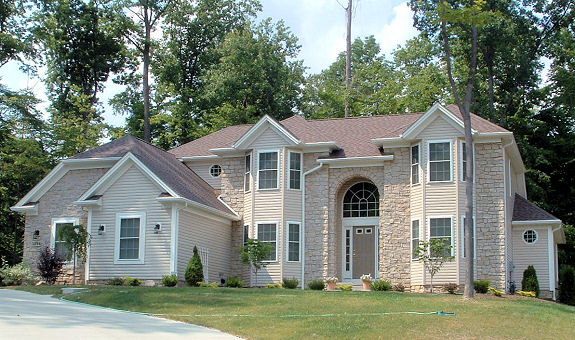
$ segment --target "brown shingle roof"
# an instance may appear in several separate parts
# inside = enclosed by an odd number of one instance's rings
[[[230,147],[250,129],[254,125],[248,124],[244,125],[237,125],[228,127],[180,146],[168,151],[178,158],[193,156],[205,156],[214,155],[208,150],[218,148],[225,148]]]
[[[529,221],[552,220],[558,220],[558,218],[554,216],[518,194],[515,194],[514,206],[513,213],[512,221]]]
[[[476,130],[481,133],[500,132],[509,132],[509,131],[481,117],[477,115],[472,113],[471,116],[472,127]],[[454,113],[457,117],[463,121],[462,115],[457,105],[452,104],[445,107],[450,111]]]
[[[172,154],[132,136],[128,135],[96,148],[79,154],[73,157],[75,159],[113,157],[122,157],[130,152],[135,156],[159,178],[180,196],[216,209],[226,213],[232,213],[217,197],[213,188],[194,172],[180,161]]]

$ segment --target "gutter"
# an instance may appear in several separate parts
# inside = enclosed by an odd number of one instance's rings
[[[318,170],[319,170],[323,167],[324,163],[319,163],[321,164],[309,170],[302,175],[302,219],[301,223],[302,229],[302,247],[301,252],[302,256],[301,259],[302,264],[301,269],[301,289],[305,291],[305,244],[306,236],[305,238],[306,226],[306,205],[305,201],[306,195],[306,176]]]

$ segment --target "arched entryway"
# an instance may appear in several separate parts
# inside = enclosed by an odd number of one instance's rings
[[[378,187],[371,182],[364,180],[356,180],[346,186],[342,187],[344,193],[341,201],[342,231],[342,259],[341,263],[342,267],[342,278],[345,280],[359,280],[362,274],[371,274],[374,278],[378,276],[378,260],[379,202],[380,200]]]

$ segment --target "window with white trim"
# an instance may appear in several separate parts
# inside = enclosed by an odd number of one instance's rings
[[[258,223],[257,238],[258,240],[271,246],[271,248],[267,255],[264,259],[264,261],[269,262],[273,262],[277,261],[277,223]]]
[[[249,237],[249,225],[244,225],[243,228],[243,245],[246,245],[248,241]]]
[[[466,148],[466,144],[467,143],[463,142],[461,144],[461,167],[460,165],[461,171],[461,181],[466,181],[467,169],[467,162],[466,153],[467,155]]]
[[[528,229],[523,232],[523,239],[525,243],[529,244],[533,244],[537,241],[538,237],[538,236],[537,232],[533,229]]]
[[[278,189],[278,177],[279,173],[278,168],[279,163],[278,158],[279,154],[276,150],[271,152],[260,152],[258,155],[258,189]]]
[[[430,240],[433,239],[443,239],[446,245],[453,245],[452,226],[452,217],[443,217],[439,218],[429,218],[430,226],[430,231],[429,236]],[[453,246],[450,253],[453,255]],[[435,254],[431,254],[432,256]]]
[[[411,149],[411,184],[418,184],[419,182],[419,174],[420,152],[420,148],[419,143],[418,145],[412,146]]]
[[[245,156],[245,164],[244,183],[244,191],[246,192],[250,191],[251,167],[251,154],[249,154]]]
[[[215,164],[210,167],[210,175],[215,178],[220,176],[222,171],[221,165]]]
[[[117,223],[116,240],[116,261],[120,263],[143,263],[145,250],[145,225],[146,221],[144,212],[137,214],[118,214],[116,219]]]
[[[420,246],[419,241],[420,243],[420,220],[412,220],[412,259],[417,259],[416,253],[416,249]]]
[[[463,258],[467,258],[467,251],[465,247],[465,216],[464,216],[462,217],[461,218],[461,238],[461,254]],[[473,219],[472,224],[473,224],[472,241],[474,253],[474,258],[476,258],[476,228],[475,219]]]
[[[288,251],[287,257],[289,262],[300,262],[300,231],[301,227],[300,223],[294,222],[288,222],[288,232],[287,230],[288,238],[288,247],[287,251]]]
[[[343,217],[374,217],[379,216],[379,193],[377,188],[374,184],[367,182],[362,182],[354,185],[348,190],[344,196],[343,203]]]
[[[75,218],[61,218],[53,220],[53,224],[52,247],[55,253],[67,261],[72,261],[72,253],[67,246],[66,242],[62,238],[61,231],[63,227],[69,226],[73,226],[78,224],[78,220]]]
[[[302,158],[302,154],[297,152],[289,152],[289,189],[300,189],[301,187]]]
[[[436,182],[451,181],[452,179],[451,173],[452,169],[451,150],[451,144],[448,140],[447,142],[429,142],[429,182]]]

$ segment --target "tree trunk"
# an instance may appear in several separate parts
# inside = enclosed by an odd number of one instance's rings
[[[143,84],[144,118],[144,141],[149,142],[151,141],[150,124],[150,98],[149,75],[150,60],[151,48],[151,43],[150,39],[152,26],[151,25],[151,19],[148,13],[148,8],[144,8],[144,19],[145,39],[143,49]]]
[[[76,281],[76,275],[75,277],[76,271],[76,253],[74,250],[73,255],[73,276],[72,285],[75,285]]]
[[[347,19],[346,49],[346,79],[345,84],[346,88],[345,103],[345,117],[350,117],[350,100],[351,88],[350,90],[351,84],[351,36],[352,4],[353,0],[348,0],[348,5],[346,9]]]
[[[430,275],[430,293],[433,293],[433,275]]]

